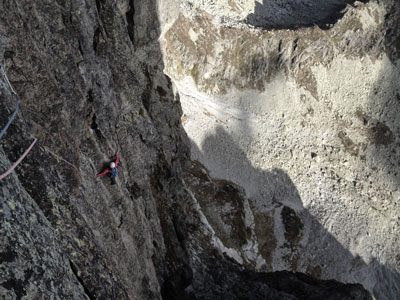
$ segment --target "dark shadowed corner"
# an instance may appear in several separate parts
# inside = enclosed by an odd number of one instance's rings
[[[262,3],[256,1],[255,4],[254,12],[248,16],[246,22],[254,26],[266,29],[297,29],[303,27],[310,27],[316,25],[323,29],[328,29],[338,21],[343,16],[346,5],[352,5],[356,0],[328,0],[324,1],[312,0],[285,0],[281,1],[277,0],[263,0]],[[370,0],[362,0],[361,2],[365,3]]]

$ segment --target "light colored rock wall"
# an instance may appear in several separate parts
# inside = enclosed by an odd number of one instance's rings
[[[184,126],[192,141],[192,156],[202,162],[216,178],[228,179],[245,188],[255,214],[255,230],[258,236],[258,250],[264,261],[258,257],[254,263],[256,267],[271,270],[289,270],[306,272],[318,277],[338,279],[347,282],[360,282],[379,299],[397,299],[400,292],[399,261],[400,245],[396,234],[399,230],[400,175],[399,171],[400,103],[399,66],[393,54],[391,41],[387,29],[390,17],[384,18],[388,6],[371,1],[348,10],[344,16],[332,29],[324,31],[316,27],[294,31],[263,31],[241,25],[240,29],[221,27],[209,13],[199,10],[195,16],[186,12],[164,35],[165,41],[164,57],[167,72],[174,80],[182,101]],[[273,231],[274,237],[266,234]]]
[[[0,1],[0,11],[5,12],[0,19],[0,61],[19,96],[32,130],[27,127],[19,113],[0,141],[0,173],[5,172],[20,156],[35,137],[38,141],[19,166],[8,176],[0,181],[0,299],[230,299],[297,299],[312,296],[320,299],[349,297],[355,300],[370,300],[368,293],[359,285],[347,285],[333,281],[312,280],[303,274],[273,273],[260,274],[232,263],[223,252],[228,252],[202,212],[198,201],[182,180],[182,173],[189,164],[189,142],[181,125],[181,107],[171,88],[172,84],[164,74],[158,38],[160,25],[156,12],[168,7],[165,2],[124,0],[110,1],[20,1]],[[243,224],[248,227],[251,219],[250,207],[241,190],[228,182],[211,180],[207,175],[204,184],[216,184],[215,195],[200,200],[211,202],[216,198],[222,202],[214,207],[227,210],[224,218],[215,217],[219,232],[228,232],[232,228],[245,236],[254,234],[234,226],[243,209],[247,212]],[[0,127],[7,123],[15,107],[15,98],[8,89],[5,77],[0,76]],[[95,176],[113,160],[117,151],[120,157],[119,174],[114,185],[110,184],[110,178]],[[161,25],[170,23],[174,10],[160,18]],[[247,239],[241,238],[236,243],[243,244]],[[231,215],[230,207],[239,209]],[[196,193],[204,190],[197,185]],[[230,194],[237,195],[232,203]],[[169,2],[171,11],[175,7]]]

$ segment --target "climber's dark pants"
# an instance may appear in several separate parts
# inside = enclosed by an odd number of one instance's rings
[[[111,185],[117,184],[116,183],[116,181],[115,176],[111,176]]]

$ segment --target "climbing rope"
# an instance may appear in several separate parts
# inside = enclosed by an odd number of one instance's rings
[[[37,141],[36,137],[29,147],[21,156],[12,166],[11,168],[4,173],[0,175],[0,180],[4,178],[10,174],[20,163],[30,151]]]
[[[9,81],[7,76],[2,66],[0,64],[0,69],[2,74],[5,78],[7,83],[11,89],[12,93],[13,92],[16,96],[17,94],[11,85],[10,81]]]
[[[14,119],[18,112],[18,108],[20,110],[26,125],[31,132],[31,128],[27,120],[23,111],[21,103],[20,98],[13,88],[2,66],[0,64],[0,70],[12,92],[17,98],[17,103],[16,108],[10,119],[0,133],[0,140]],[[0,180],[4,178],[8,175],[14,170],[30,151],[34,145],[37,141],[36,137],[35,139],[27,150],[23,154],[13,165],[10,169],[0,176]],[[76,170],[81,182],[82,182],[82,178],[78,169],[78,168],[71,163],[64,159],[60,156],[56,154],[46,147],[45,148],[48,152],[58,159],[63,161],[74,168]]]
[[[17,101],[16,108],[10,119],[6,125],[0,133],[0,139],[1,139],[14,119],[18,112],[18,110],[20,110],[23,117],[25,123],[29,130],[31,130],[31,127],[24,114],[21,103],[20,98],[13,88],[2,66],[0,64],[0,70],[8,85],[11,90],[12,93],[17,97]]]
[[[22,107],[20,107],[20,98],[13,88],[2,66],[0,64],[0,70],[7,83],[11,90],[14,95],[16,96],[17,100],[16,108],[11,117],[4,128],[1,130],[0,135],[0,140],[5,133],[17,114],[19,109],[20,108],[23,117],[26,124],[30,131],[30,127],[27,121],[23,112]],[[0,180],[4,178],[10,174],[21,162],[30,151],[37,141],[36,137],[29,147],[21,156],[11,167],[11,168],[4,173],[0,175]]]
[[[17,114],[20,102],[18,98],[18,100],[16,106],[16,108],[11,117],[3,129],[1,130],[0,135],[0,140],[4,134],[5,134],[8,128],[14,119]]]
[[[44,146],[45,150],[55,157],[56,159],[64,162],[70,166],[76,171],[78,176],[79,176],[80,180],[81,184],[83,180],[79,170],[77,167],[68,161],[64,159],[64,158],[50,150],[48,147]]]

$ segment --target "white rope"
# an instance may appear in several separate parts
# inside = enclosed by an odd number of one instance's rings
[[[4,70],[2,66],[0,64],[0,68],[3,75],[6,80],[7,83],[11,89],[12,93],[13,92],[16,96],[17,94],[13,88]]]

